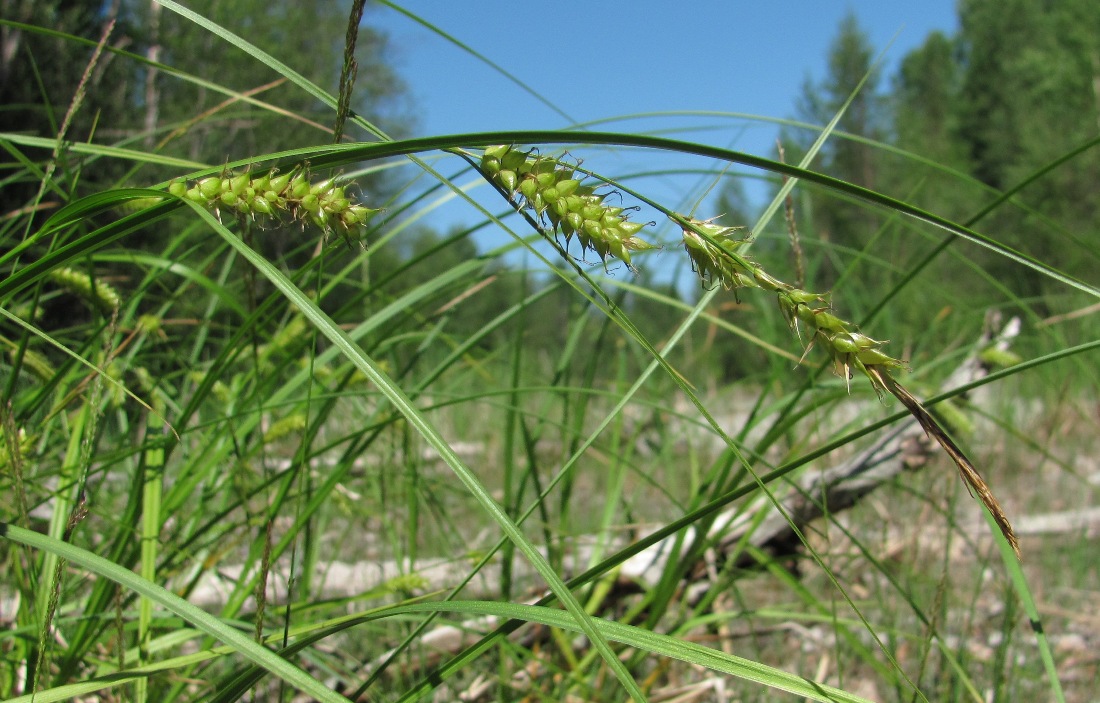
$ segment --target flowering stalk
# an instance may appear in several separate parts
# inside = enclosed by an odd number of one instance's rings
[[[885,391],[895,396],[915,418],[929,436],[935,439],[955,463],[969,488],[990,511],[1002,533],[1019,558],[1019,545],[1010,521],[987,485],[968,458],[918,400],[893,378],[892,371],[906,367],[905,363],[881,351],[885,342],[875,340],[855,330],[854,326],[836,316],[823,295],[806,291],[774,278],[759,265],[737,251],[751,240],[737,236],[743,228],[721,226],[713,223],[672,215],[671,219],[682,228],[684,245],[694,269],[706,283],[723,285],[726,289],[759,288],[776,293],[780,310],[794,331],[801,337],[803,328],[808,334],[807,352],[816,343],[830,356],[836,373],[849,380],[854,370],[866,375],[878,394]]]
[[[360,242],[365,234],[367,222],[380,211],[357,204],[333,178],[311,182],[306,167],[296,166],[286,173],[280,174],[275,170],[256,177],[248,174],[214,176],[201,179],[189,187],[186,181],[178,179],[169,183],[169,192],[178,197],[185,198],[212,209],[222,208],[253,217],[257,215],[276,218],[285,213],[294,219],[315,224],[327,233],[334,231],[348,242]]]

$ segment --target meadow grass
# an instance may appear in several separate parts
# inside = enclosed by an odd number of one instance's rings
[[[41,183],[38,197],[0,223],[7,404],[3,413],[3,555],[0,697],[45,702],[92,696],[122,700],[454,700],[462,691],[500,700],[664,700],[678,695],[770,701],[779,690],[812,700],[1087,700],[1096,671],[1086,627],[1098,583],[1085,527],[1052,536],[1023,532],[1022,563],[941,454],[931,453],[925,472],[903,474],[852,508],[797,527],[797,542],[778,554],[753,547],[751,535],[806,477],[853,456],[914,412],[964,471],[981,471],[1004,505],[999,528],[1021,516],[1086,510],[1098,469],[1077,458],[1095,453],[1096,326],[1086,317],[1044,324],[1039,305],[1071,311],[1094,303],[1096,288],[1004,246],[981,222],[1012,199],[959,179],[981,205],[962,223],[812,171],[817,148],[840,135],[828,124],[799,165],[651,134],[579,131],[505,132],[392,140],[358,114],[340,116],[372,140],[306,148],[219,165],[190,165],[126,147],[83,145],[68,156],[154,164],[172,176],[77,197],[76,182],[52,176],[54,142],[0,134],[12,161],[10,182]],[[761,264],[787,239],[777,212],[795,187],[814,187],[897,216],[859,252],[841,251],[801,233],[810,275],[826,257],[846,264],[829,297],[783,282],[784,257]],[[777,194],[755,223],[717,224],[694,212],[731,162],[773,173]],[[1022,316],[1024,329],[986,377],[937,397],[949,372],[973,355],[990,307]],[[641,150],[674,153],[692,165],[660,176],[709,177],[683,202],[663,203],[646,195],[653,181],[604,166]],[[1022,300],[966,254],[976,244],[1062,285],[1064,300]],[[408,257],[402,240],[442,197],[462,200],[476,224]],[[345,104],[277,60],[175,3],[165,2],[335,110]],[[645,271],[658,255],[701,277],[695,301],[659,293]],[[987,285],[973,300],[939,300],[935,277],[963,271]],[[669,552],[650,582],[621,576],[630,559],[656,543]],[[752,526],[731,549],[711,528],[722,510],[741,511]],[[400,184],[393,202],[372,202],[350,184],[378,172]],[[469,255],[472,233],[490,228],[511,235],[503,244]],[[908,329],[890,316],[895,309],[920,318],[924,332],[881,343]],[[924,245],[904,262],[885,255],[901,237]],[[334,581],[343,565],[365,565],[354,588]],[[444,624],[470,631],[457,645],[438,645]],[[904,357],[913,371],[903,381],[927,401],[928,413],[899,386]],[[719,348],[744,360],[728,375]],[[749,224],[761,253],[735,224]],[[65,204],[37,217],[41,204]]]

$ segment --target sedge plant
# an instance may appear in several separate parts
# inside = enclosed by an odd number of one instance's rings
[[[865,376],[877,394],[895,396],[953,460],[1018,556],[1019,547],[1008,518],[962,449],[896,377],[907,365],[842,315],[837,299],[782,280],[747,253],[746,231],[660,207],[678,231],[670,246],[626,199],[634,193],[568,159],[538,152],[562,144],[659,149],[756,166],[923,220],[1015,261],[1021,256],[971,228],[805,169],[708,146],[639,134],[568,132],[455,135],[395,140],[279,60],[177,3],[162,6],[231,43],[375,140],[260,154],[229,164],[192,164],[131,146],[80,145],[70,158],[115,159],[135,169],[129,182],[153,182],[139,169],[153,161],[172,176],[148,189],[104,189],[35,219],[39,200],[2,221],[4,342],[8,375],[2,421],[4,592],[15,613],[0,645],[0,692],[17,700],[58,700],[108,691],[135,700],[237,700],[249,695],[338,701],[361,695],[397,700],[455,696],[464,673],[471,689],[493,651],[500,694],[647,699],[670,661],[747,681],[747,696],[783,691],[813,700],[865,700],[848,686],[790,672],[786,655],[761,648],[728,652],[693,641],[695,627],[722,629],[741,617],[830,624],[841,645],[906,701],[958,690],[977,699],[981,669],[946,641],[947,612],[928,608],[853,536],[870,566],[918,623],[871,624],[861,601],[852,618],[768,555],[752,554],[774,581],[809,605],[749,605],[734,567],[715,567],[715,591],[690,604],[679,586],[712,545],[683,535],[891,420],[837,432],[819,446],[797,436],[788,457],[769,464],[785,433],[818,408],[845,400],[854,374]],[[797,334],[805,359],[822,352],[844,384],[799,406],[796,393],[762,441],[748,440],[772,404],[762,391],[737,436],[722,433],[698,392],[671,363],[677,340],[706,325],[779,359],[783,370],[760,385],[776,387],[801,355],[782,348]],[[648,340],[627,311],[627,289],[644,290],[644,281],[600,280],[599,271],[620,261],[632,272],[658,250],[684,257],[705,287],[773,302],[778,335],[765,341],[718,315],[649,291],[650,299],[690,317],[665,348]],[[487,252],[468,252],[466,230],[407,253],[413,221],[455,196],[495,228],[515,211],[527,219],[514,239]],[[667,538],[679,551],[651,590],[622,608],[617,568]],[[399,567],[350,594],[331,595],[324,576],[337,560],[392,554]],[[392,173],[403,158],[432,180],[399,200],[372,199],[353,185],[361,169]],[[477,640],[428,669],[428,645],[444,617],[479,620]],[[49,169],[32,168],[33,138],[4,134],[16,178],[37,183]],[[652,505],[671,506],[656,530],[625,545],[609,536],[616,524],[647,521]],[[602,529],[591,563],[570,570],[572,527]],[[628,414],[641,407],[659,431],[657,458],[641,455]],[[482,436],[500,460],[465,460],[455,437]],[[425,556],[439,557],[462,575],[432,583],[417,568]],[[506,637],[526,623],[540,623],[556,634],[533,646]],[[482,204],[458,182],[472,174],[504,196]],[[525,331],[538,323],[564,333],[566,343],[534,346]],[[1083,345],[1018,365],[998,379],[1096,348]],[[919,667],[894,655],[893,637],[922,643]],[[535,277],[500,264],[518,251],[542,261]],[[1089,289],[1041,262],[1024,260],[1034,271],[1083,293]],[[466,591],[499,564],[499,592],[482,597]],[[1014,593],[1030,594],[1020,565],[1010,558]],[[694,445],[699,432],[722,440],[714,456]],[[664,399],[678,390],[698,404],[686,412]],[[648,373],[665,369],[664,386],[647,398]],[[536,605],[516,604],[533,582],[543,587]],[[538,238],[545,237],[568,258],[542,257]],[[126,238],[150,231],[169,234],[131,248]],[[268,109],[253,96],[226,90],[226,98]],[[1040,648],[1057,691],[1052,652],[1040,636]],[[511,676],[522,669],[536,674],[524,692]],[[63,180],[45,176],[42,193],[64,191]],[[492,295],[505,302],[462,318]],[[680,425],[692,428],[686,452],[678,449]],[[756,462],[769,470],[747,482],[745,468]],[[546,269],[556,276],[549,287],[533,285]],[[209,598],[209,581],[224,585],[220,600]],[[1041,616],[1025,596],[1023,606],[1033,623]],[[268,587],[288,573],[286,594]],[[477,540],[470,526],[501,539]],[[743,598],[742,613],[723,600]],[[948,508],[928,503],[949,522]]]

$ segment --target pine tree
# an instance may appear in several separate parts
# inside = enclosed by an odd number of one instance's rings
[[[800,118],[824,126],[852,98],[838,124],[838,129],[847,133],[880,140],[885,136],[885,106],[878,90],[879,74],[873,68],[874,54],[867,35],[860,27],[854,14],[849,13],[842,21],[829,51],[827,75],[820,84],[806,83],[799,105]],[[864,207],[842,201],[830,195],[814,198],[814,235],[841,246],[859,249],[877,226],[877,217]],[[872,146],[837,136],[829,142],[822,156],[822,170],[838,178],[867,187],[874,187],[878,177],[878,158]],[[816,286],[828,285],[830,281],[819,281]]]
[[[1028,0],[966,0],[960,4],[963,79],[957,107],[959,133],[975,176],[997,189],[1010,188],[1050,162],[1100,134],[1100,4],[1087,0],[1069,0],[1057,3],[1035,3]],[[1019,199],[1058,221],[1068,232],[1085,231],[1095,228],[1094,184],[1100,176],[1100,153],[1094,148],[1045,175],[1019,194]],[[1097,263],[1090,247],[1068,246],[1064,238],[1019,211],[1004,210],[990,224],[1007,243],[1053,265],[1087,278]],[[1022,294],[1040,294],[1046,281],[1033,272],[1002,260],[989,262],[999,276],[1019,279]]]

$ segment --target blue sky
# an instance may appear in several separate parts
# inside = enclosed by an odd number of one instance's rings
[[[826,0],[659,2],[652,0],[629,2],[531,2],[407,0],[399,4],[507,70],[558,108],[559,113],[460,48],[390,8],[374,4],[367,20],[388,32],[395,50],[390,58],[410,88],[418,118],[416,132],[422,135],[509,129],[557,129],[583,122],[651,112],[710,111],[745,113],[778,118],[794,117],[797,98],[807,77],[818,80],[824,76],[827,51],[845,14],[851,9],[876,50],[884,52],[884,75],[889,78],[901,57],[920,44],[932,30],[953,33],[957,26],[954,0],[830,2]],[[667,128],[676,136],[766,156],[773,155],[777,128],[769,123],[695,116],[671,116],[660,118],[620,120],[598,126],[600,130],[636,132]],[[444,209],[435,218],[448,224],[475,221],[476,213]],[[763,184],[748,188],[754,201],[767,197]],[[700,185],[692,182],[685,189],[698,193]]]
[[[810,0],[669,2],[530,2],[405,0],[401,6],[452,35],[521,79],[575,120],[584,121],[640,112],[676,110],[717,110],[783,117],[792,115],[794,102],[808,74],[820,79],[824,72],[825,56],[843,15],[852,10],[876,49],[886,51],[887,70],[934,30],[955,31],[955,0],[816,2]],[[419,132],[426,134],[509,128],[562,128],[570,122],[470,55],[389,8],[377,6],[370,20],[390,32],[396,51],[393,57],[414,95],[421,117]],[[771,135],[756,140],[745,136],[746,144],[767,145]]]

